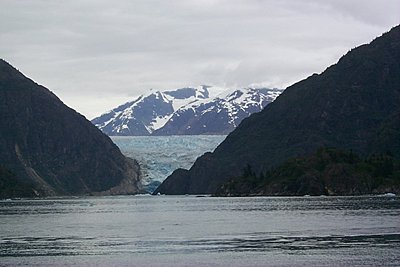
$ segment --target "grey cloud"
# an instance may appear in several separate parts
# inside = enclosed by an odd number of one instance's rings
[[[67,103],[90,118],[125,101],[129,100],[151,88],[166,89],[189,85],[204,84],[213,84],[221,86],[246,86],[251,83],[261,83],[279,87],[284,87],[315,72],[321,72],[350,49],[368,41],[399,23],[400,1],[393,0],[373,1],[349,0],[279,0],[183,0],[165,1],[161,0],[133,1],[128,0],[112,1],[101,0],[51,1],[25,1],[1,0],[0,17],[0,55],[36,81],[49,87]]]

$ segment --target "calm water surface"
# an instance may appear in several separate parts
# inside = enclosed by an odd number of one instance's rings
[[[400,197],[297,197],[221,198],[186,196],[125,196],[121,197],[87,197],[83,198],[0,201],[0,266],[311,266],[400,266]]]

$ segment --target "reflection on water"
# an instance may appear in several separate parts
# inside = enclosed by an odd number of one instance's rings
[[[361,266],[370,265],[400,266],[400,197],[320,197],[270,198],[266,197],[252,198],[222,198],[182,196],[174,197],[127,196],[123,197],[112,197],[0,201],[0,265],[68,266],[72,265],[105,266],[143,265],[150,266],[195,266],[200,265],[221,266],[318,265],[322,266],[345,265]]]

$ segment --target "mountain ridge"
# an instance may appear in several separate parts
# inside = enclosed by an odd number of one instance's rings
[[[212,153],[207,153],[199,158],[189,170],[177,170],[163,182],[155,192],[165,194],[212,194],[222,184],[231,178],[240,176],[246,164],[252,165],[254,171],[258,174],[282,163],[290,158],[311,153],[322,147],[334,147],[352,150],[362,155],[384,152],[389,148],[395,157],[400,157],[400,132],[398,128],[400,109],[400,27],[396,26],[390,31],[377,38],[370,43],[351,50],[333,65],[320,74],[315,74],[287,88],[276,100],[261,111],[244,120]]]
[[[258,88],[227,89],[203,85],[196,87],[187,87],[174,90],[160,91],[153,91],[139,97],[135,100],[124,104],[92,120],[95,125],[105,133],[109,135],[177,135],[208,134],[226,134],[232,131],[240,122],[244,118],[255,112],[259,111],[276,98],[283,91],[278,89]]]

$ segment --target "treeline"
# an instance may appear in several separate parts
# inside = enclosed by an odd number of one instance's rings
[[[5,167],[1,165],[0,166],[0,199],[10,198],[17,197],[32,197],[36,196],[32,188],[29,184],[19,181],[16,175]]]
[[[352,195],[369,194],[391,192],[400,193],[400,161],[394,158],[390,152],[382,154],[374,154],[367,157],[363,157],[351,151],[342,150],[333,148],[322,148],[311,155],[291,159],[279,166],[259,173],[254,172],[251,165],[247,165],[240,177],[233,178],[219,188],[216,193],[217,196],[271,195]]]

